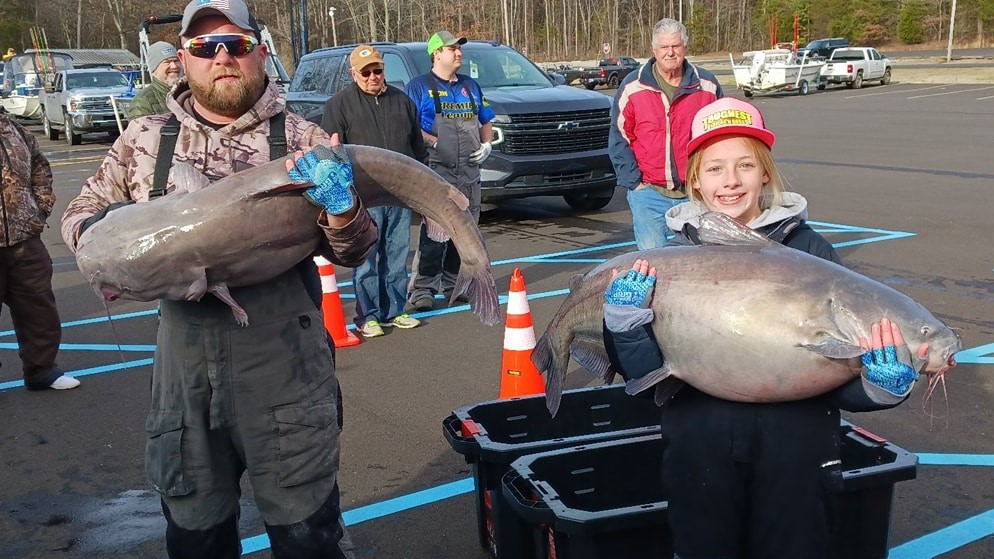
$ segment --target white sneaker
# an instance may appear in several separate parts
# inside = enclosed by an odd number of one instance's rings
[[[68,390],[80,386],[80,381],[75,378],[64,375],[59,377],[49,385],[49,388],[57,390]]]

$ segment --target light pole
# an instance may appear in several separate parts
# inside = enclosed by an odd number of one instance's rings
[[[331,23],[333,34],[333,46],[337,46],[337,30],[335,22],[335,17],[336,7],[332,6],[328,8],[328,13],[331,19]]]

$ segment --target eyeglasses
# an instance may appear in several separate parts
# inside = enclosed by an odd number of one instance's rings
[[[357,72],[364,78],[368,78],[371,74],[379,76],[383,74],[384,70],[383,68],[376,68],[371,70],[367,69]]]
[[[183,46],[191,55],[198,58],[213,59],[222,47],[231,57],[243,56],[253,52],[258,44],[258,40],[251,36],[239,34],[208,34],[192,38],[186,41]]]

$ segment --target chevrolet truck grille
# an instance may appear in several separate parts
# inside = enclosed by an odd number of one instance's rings
[[[503,152],[509,154],[561,154],[606,149],[608,144],[608,138],[610,125],[610,109],[598,109],[597,110],[551,113],[510,115],[511,123],[501,125],[504,135]]]

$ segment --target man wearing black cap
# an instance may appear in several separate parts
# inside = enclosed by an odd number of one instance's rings
[[[469,198],[469,209],[479,221],[481,201],[480,165],[491,154],[493,134],[491,121],[494,114],[478,83],[469,76],[457,73],[462,64],[462,47],[467,41],[447,31],[438,31],[427,42],[428,54],[432,61],[432,70],[427,74],[414,78],[407,86],[406,91],[418,108],[420,124],[429,155],[429,166]],[[418,250],[414,259],[415,273],[412,277],[408,298],[410,307],[416,310],[430,310],[433,306],[434,294],[452,291],[460,266],[460,259],[451,240],[443,243],[428,238],[426,223],[422,222]]]
[[[147,421],[146,471],[149,482],[160,493],[166,522],[166,550],[171,559],[237,559],[241,553],[238,529],[240,481],[246,471],[276,559],[352,559],[351,546],[341,520],[338,479],[341,422],[340,400],[331,345],[322,323],[320,279],[311,257],[272,279],[238,289],[216,284],[200,301],[162,300],[151,384],[151,408]],[[146,116],[131,123],[63,216],[62,236],[74,251],[81,242],[99,242],[80,233],[112,209],[131,203],[146,203],[158,194],[176,189],[168,174],[170,164],[184,162],[215,179],[295,153],[286,163],[290,180],[315,184],[302,192],[315,206],[316,225],[324,234],[316,252],[338,265],[352,267],[361,264],[376,240],[376,227],[350,186],[351,166],[341,146],[320,158],[312,147],[335,143],[318,126],[285,111],[276,86],[266,80],[267,49],[258,42],[258,28],[243,0],[192,0],[183,13],[180,56],[187,78],[167,95],[168,114]],[[235,299],[253,321],[240,327],[223,297]]]

